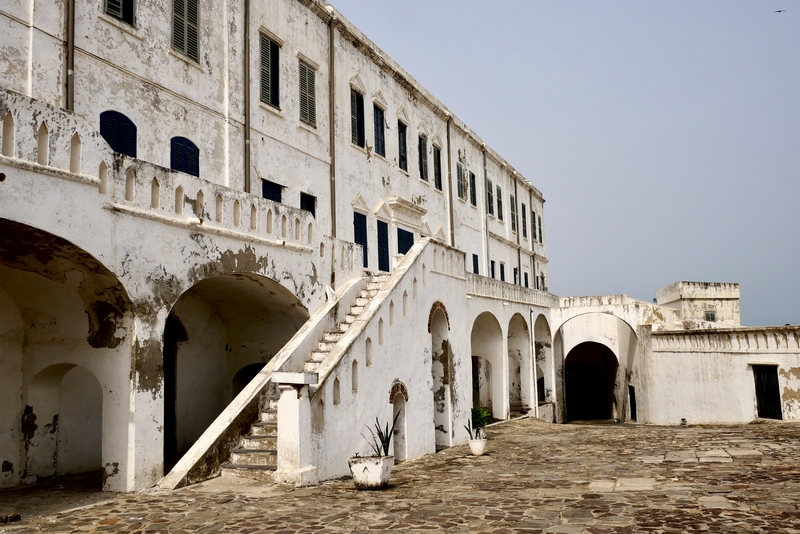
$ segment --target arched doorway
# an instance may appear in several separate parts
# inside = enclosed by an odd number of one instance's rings
[[[164,413],[164,469],[165,475],[194,443],[234,397],[285,344],[309,318],[308,312],[291,292],[272,279],[253,274],[226,274],[203,280],[182,294],[173,307],[165,325],[164,340],[165,398]]]
[[[480,406],[488,410],[498,419],[505,419],[503,376],[504,363],[502,330],[498,321],[491,312],[483,312],[474,321],[471,334],[473,406]]]
[[[59,475],[95,472],[97,488],[127,490],[127,443],[131,365],[130,320],[130,300],[116,276],[97,259],[79,246],[51,233],[6,219],[0,219],[0,458],[4,466],[0,474],[0,488],[32,483]],[[102,466],[111,466],[109,477],[101,475]]]
[[[26,441],[26,459],[25,472],[28,478],[40,480],[60,475],[98,471],[98,484],[101,479],[99,472],[102,468],[102,439],[103,391],[96,377],[83,367],[67,364],[57,364],[44,369],[35,376],[28,388],[26,409],[28,419],[26,429],[31,435]]]
[[[435,445],[437,450],[449,447],[452,443],[451,422],[451,388],[452,354],[448,337],[448,324],[444,306],[435,304],[430,320],[431,350],[432,358],[431,369],[433,384],[432,392],[433,396],[433,428],[435,436]]]
[[[395,461],[400,462],[406,460],[407,456],[406,423],[406,400],[403,392],[398,392],[393,399],[393,412],[394,430],[393,445]]]
[[[528,412],[533,405],[532,363],[530,356],[530,338],[528,326],[523,316],[517,313],[512,318],[509,323],[508,334],[508,380],[510,417],[516,417],[521,416]]]
[[[615,408],[615,385],[618,366],[618,359],[609,348],[602,344],[590,341],[581,343],[573,348],[567,355],[565,363],[565,385],[567,417],[569,421],[584,420],[606,420],[614,418]]]

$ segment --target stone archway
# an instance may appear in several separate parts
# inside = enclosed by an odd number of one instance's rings
[[[510,417],[523,416],[534,406],[533,389],[532,364],[530,353],[530,335],[528,325],[523,316],[517,312],[511,319],[509,323],[507,339],[508,339],[508,382]]]
[[[617,358],[609,348],[602,344],[595,342],[584,342],[571,349],[566,358],[564,370],[565,380],[566,410],[568,421],[585,420],[607,420],[616,417],[615,385],[618,368]]]
[[[0,487],[9,487],[64,474],[97,471],[97,485],[112,490],[127,490],[127,447],[131,361],[131,301],[119,280],[103,263],[80,247],[54,234],[6,219],[0,219],[0,462],[4,463],[0,477]],[[106,477],[99,472],[105,467]]]
[[[491,412],[496,419],[506,419],[504,407],[505,402],[503,369],[505,357],[503,353],[503,334],[501,326],[493,314],[489,312],[483,312],[474,320],[471,335],[473,406],[482,406]]]
[[[452,385],[451,378],[452,374],[453,356],[449,339],[449,328],[446,311],[443,305],[437,302],[432,306],[429,322],[429,331],[431,335],[431,371],[433,383],[432,391],[433,395],[433,427],[435,438],[435,444],[437,450],[452,446]]]
[[[242,273],[220,275],[201,281],[182,294],[173,307],[167,320],[164,335],[164,470],[166,474],[232,400],[246,378],[242,373],[257,374],[257,367],[266,364],[299,329],[309,317],[308,312],[291,292],[274,280],[259,275]]]

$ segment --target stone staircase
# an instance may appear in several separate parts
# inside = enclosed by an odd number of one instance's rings
[[[222,465],[222,476],[234,476],[252,478],[260,480],[272,480],[272,473],[277,469],[277,407],[274,405],[275,401],[270,401],[270,409],[263,410],[260,415],[259,421],[251,425],[251,434],[241,437],[239,447],[232,451],[230,463]]]
[[[276,401],[270,401],[270,408],[261,412],[259,421],[252,425],[250,434],[241,437],[239,446],[231,452],[231,458],[229,463],[222,465],[222,476],[233,476],[251,478],[261,480],[273,480],[273,472],[277,470],[277,434],[278,426]],[[371,276],[365,288],[360,294],[346,316],[344,321],[338,324],[335,331],[326,331],[304,366],[304,372],[315,372],[344,334],[356,320],[370,301],[378,292],[391,275]]]
[[[325,332],[323,339],[319,342],[316,350],[312,351],[310,359],[305,362],[303,371],[308,372],[316,372],[320,365],[327,357],[337,342],[341,339],[344,334],[356,320],[370,301],[377,293],[381,288],[383,283],[389,280],[390,275],[385,274],[383,275],[371,276],[364,290],[362,290],[354,305],[350,309],[344,321],[337,325],[337,330]]]

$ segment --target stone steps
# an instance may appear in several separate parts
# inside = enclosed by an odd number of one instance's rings
[[[277,409],[271,407],[260,413],[258,421],[252,424],[250,434],[240,438],[239,446],[231,452],[230,461],[222,466],[222,476],[242,477],[265,481],[272,480],[272,474],[277,468]]]

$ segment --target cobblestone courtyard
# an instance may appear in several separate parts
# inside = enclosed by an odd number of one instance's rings
[[[800,532],[800,425],[784,423],[754,424],[744,426],[654,427],[639,425],[547,425],[527,418],[490,427],[490,440],[485,457],[471,457],[466,447],[458,447],[395,467],[390,488],[381,492],[356,492],[348,479],[309,488],[296,488],[223,477],[179,491],[118,495],[108,502],[58,514],[24,518],[22,522],[0,525],[0,532],[171,532],[356,532],[379,531],[538,533],[687,532]]]

